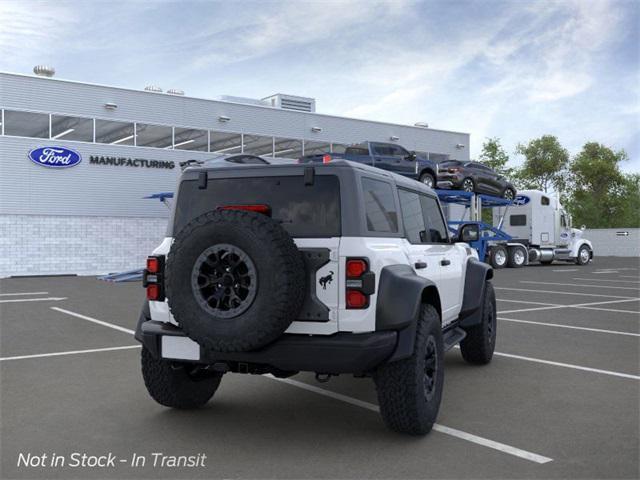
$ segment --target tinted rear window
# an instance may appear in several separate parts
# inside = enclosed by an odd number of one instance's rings
[[[527,219],[526,215],[522,214],[517,214],[519,215],[511,215],[510,218],[510,226],[526,226],[527,222],[526,221]]]
[[[333,175],[315,175],[314,185],[305,185],[303,176],[218,179],[209,179],[206,190],[199,190],[197,180],[183,181],[180,186],[174,221],[174,234],[178,232],[195,217],[223,206],[232,205],[267,204],[271,208],[272,218],[280,222],[292,237],[325,237],[340,236],[340,191],[338,178]]]

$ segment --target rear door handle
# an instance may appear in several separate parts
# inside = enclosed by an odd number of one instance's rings
[[[427,268],[427,263],[425,262],[416,262],[414,265],[415,269],[422,269]]]
[[[447,266],[451,264],[451,261],[447,259],[442,259],[444,260],[441,260],[440,264],[443,266]]]

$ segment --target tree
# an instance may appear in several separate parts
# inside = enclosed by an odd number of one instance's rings
[[[569,154],[567,150],[563,148],[556,137],[552,135],[543,135],[542,137],[531,140],[525,145],[520,143],[517,147],[516,152],[525,156],[525,161],[517,176],[520,184],[528,188],[535,188],[547,192],[553,187],[557,193],[565,189],[565,178],[566,170],[569,160]]]
[[[495,137],[491,138],[487,138],[483,144],[482,151],[479,157],[479,161],[490,168],[503,175],[508,176],[512,175],[513,169],[506,166],[509,161],[509,156],[501,145],[499,138]]]
[[[640,227],[640,217],[638,206],[640,199],[639,174],[625,175],[620,171],[619,163],[628,159],[626,153],[622,150],[615,152],[611,149],[596,142],[588,142],[583,147],[579,154],[574,157],[569,168],[570,197],[567,205],[574,218],[575,225],[585,224],[591,228],[624,227]]]

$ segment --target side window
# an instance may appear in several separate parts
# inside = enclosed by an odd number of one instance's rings
[[[400,146],[390,146],[389,148],[391,151],[391,155],[395,157],[403,158],[403,159],[409,155],[409,152],[402,147]]]
[[[415,244],[425,243],[427,240],[426,233],[425,220],[422,211],[422,206],[420,200],[420,196],[416,193],[400,189],[399,194],[402,216],[407,239],[410,243]]]
[[[438,204],[435,198],[424,195],[420,195],[420,199],[425,223],[427,228],[427,242],[432,243],[449,243],[449,239],[448,230],[443,218]]]
[[[519,215],[511,215],[510,218],[510,226],[526,226],[526,215],[522,214],[517,214]]]
[[[396,208],[391,185],[385,182],[368,178],[362,178],[362,185],[365,207],[365,212],[368,230],[373,232],[390,233],[394,233],[398,232],[398,225]]]
[[[548,197],[544,196],[542,196],[541,199],[541,205],[546,206],[546,205],[550,205],[550,199]]]

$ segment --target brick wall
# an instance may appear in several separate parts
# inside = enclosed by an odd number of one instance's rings
[[[110,217],[16,215],[0,215],[0,278],[15,275],[39,275],[62,274],[94,275],[143,268],[146,257],[160,242],[164,236],[167,222],[166,218]]]

